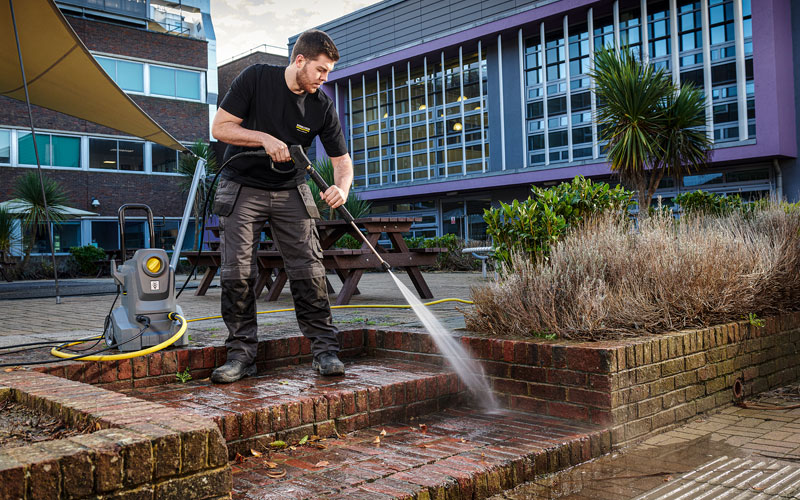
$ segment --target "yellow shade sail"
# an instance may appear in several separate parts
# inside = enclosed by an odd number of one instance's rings
[[[46,108],[86,120],[181,151],[187,149],[148,116],[107,74],[88,51],[52,0],[15,0],[13,4],[16,23],[31,103]],[[25,102],[25,95],[9,1],[0,1],[0,95]]]

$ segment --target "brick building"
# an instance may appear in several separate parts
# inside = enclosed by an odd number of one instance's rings
[[[57,5],[73,29],[95,58],[114,80],[146,113],[183,144],[209,140],[209,125],[217,100],[215,42],[209,0],[184,0],[180,3],[158,0],[119,0],[115,2],[90,0],[58,0]],[[80,119],[34,106],[33,117],[42,166],[46,176],[58,182],[67,193],[69,206],[94,212],[99,215],[66,222],[53,229],[56,253],[66,253],[71,246],[95,244],[106,249],[120,248],[117,223],[117,208],[124,203],[146,203],[152,208],[155,218],[156,242],[150,242],[144,218],[132,212],[126,227],[126,247],[132,248],[150,245],[172,250],[186,198],[179,185],[181,177],[177,172],[179,157],[177,151]],[[0,95],[0,201],[12,199],[16,179],[36,168],[26,104]],[[49,252],[49,244],[42,238],[34,251]],[[184,246],[191,247],[193,230],[190,226]]]
[[[280,55],[266,51],[269,47],[265,45],[261,45],[250,50],[243,54],[237,55],[225,61],[220,62],[218,66],[218,78],[219,102],[223,99],[230,87],[234,79],[246,68],[254,64],[266,64],[280,66],[285,66],[289,63],[286,55]],[[227,144],[222,142],[214,141],[212,137],[212,145],[218,158],[222,159]]]

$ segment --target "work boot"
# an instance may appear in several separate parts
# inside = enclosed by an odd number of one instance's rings
[[[312,363],[312,369],[317,370],[322,375],[344,375],[344,364],[338,358],[337,354],[335,352],[327,351],[314,356]]]
[[[224,364],[213,371],[210,378],[213,383],[232,383],[246,376],[253,376],[258,372],[255,363],[248,365],[241,361],[233,359],[235,360],[229,360]]]

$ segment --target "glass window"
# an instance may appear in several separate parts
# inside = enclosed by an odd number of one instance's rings
[[[80,138],[75,137],[36,133],[37,148],[41,164],[45,166],[55,166],[80,168]],[[33,147],[33,139],[30,133],[20,134],[18,139],[19,159],[19,164],[36,165],[36,156]]]
[[[4,130],[0,130],[0,163],[10,163],[10,131]]]
[[[144,160],[143,143],[130,141],[121,141],[110,139],[100,139],[90,138],[89,162],[90,168],[106,169],[113,170],[144,171]]]
[[[685,176],[683,178],[683,183],[684,187],[691,187],[707,185],[714,184],[719,184],[723,183],[723,173],[711,173],[709,174],[704,174]]]
[[[71,222],[65,222],[54,227],[54,233],[53,235],[55,252],[66,253],[72,247],[80,246],[81,240],[80,222],[76,221]]]
[[[122,89],[132,91],[143,92],[144,90],[143,64],[124,61],[116,61],[117,71],[117,76],[116,81]]]
[[[171,173],[177,173],[177,151],[158,144],[152,144],[152,172]]]
[[[185,71],[181,70],[176,70],[176,96],[189,99],[200,100],[200,74],[196,72]]]
[[[145,64],[102,57],[95,57],[98,62],[109,75],[123,90],[140,92],[144,92],[144,65]]]
[[[153,94],[168,96],[175,96],[175,71],[171,69],[155,66],[150,66],[150,93]]]
[[[116,221],[91,221],[91,243],[94,245],[106,250],[114,250],[119,249],[118,222]]]
[[[116,140],[97,139],[91,138],[89,141],[90,156],[89,167],[97,169],[106,169],[117,170]]]

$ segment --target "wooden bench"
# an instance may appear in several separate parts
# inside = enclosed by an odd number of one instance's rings
[[[370,269],[381,269],[381,264],[368,249],[336,249],[323,250],[322,263],[327,270],[333,270],[344,284],[337,297],[336,305],[348,304],[352,296],[360,293],[357,286],[363,271]],[[282,258],[277,250],[259,250],[257,254],[258,276],[256,284],[256,297],[260,296],[266,286],[268,290],[265,301],[274,301],[278,299],[288,279]],[[415,248],[405,252],[382,252],[381,256],[392,268],[402,268],[434,265],[439,254],[448,250],[444,248]],[[204,295],[208,289],[221,266],[221,254],[219,250],[202,251],[199,257],[195,251],[183,254],[192,265],[206,266],[206,270],[194,295]],[[333,287],[328,283],[329,294],[334,292]],[[422,290],[417,290],[423,296],[427,286]]]

